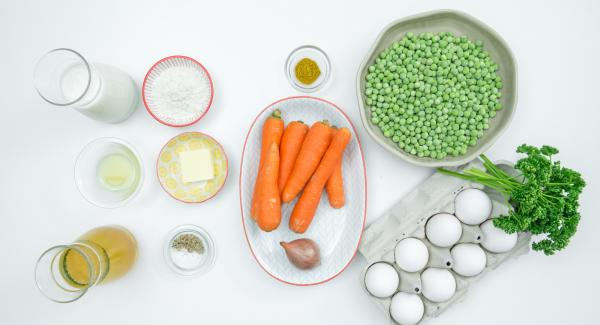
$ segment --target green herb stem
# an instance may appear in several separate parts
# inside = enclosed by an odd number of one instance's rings
[[[494,219],[495,226],[509,233],[522,232],[530,232],[534,234],[545,235],[543,239],[532,244],[533,250],[542,251],[547,255],[551,255],[567,246],[571,237],[575,234],[580,217],[578,210],[579,205],[578,200],[580,194],[585,186],[585,182],[579,172],[563,167],[557,162],[551,160],[551,156],[558,153],[557,149],[547,146],[538,147],[522,145],[517,148],[517,152],[528,155],[516,162],[514,168],[520,173],[512,176],[493,163],[486,155],[481,155],[484,169],[472,168],[459,172],[449,170],[442,168],[437,170],[442,174],[459,178],[472,182],[479,183],[502,194],[515,208],[506,215],[501,215]]]

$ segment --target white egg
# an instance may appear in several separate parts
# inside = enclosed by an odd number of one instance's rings
[[[428,299],[433,302],[443,302],[449,300],[454,294],[456,290],[456,281],[451,272],[445,269],[435,268],[427,268],[421,275],[422,294]]]
[[[428,221],[425,228],[427,239],[434,245],[440,247],[449,247],[455,244],[460,239],[462,232],[461,222],[453,215],[446,213],[440,213],[431,217]]]
[[[492,211],[492,203],[490,198],[484,191],[474,188],[470,188],[461,191],[455,198],[455,214],[458,219],[464,223],[470,225],[478,225],[488,219]]]
[[[395,263],[403,270],[409,272],[416,272],[422,270],[426,265],[429,259],[429,253],[427,248],[423,242],[416,238],[405,238],[398,243],[395,248]]]
[[[392,297],[390,308],[391,317],[398,323],[402,325],[413,325],[418,323],[421,319],[424,313],[424,306],[423,302],[419,296],[411,293],[399,292]]]
[[[485,222],[480,226],[483,234],[481,245],[487,250],[494,253],[501,253],[510,251],[516,244],[518,238],[517,233],[509,234],[498,228],[493,225],[493,219]]]
[[[394,267],[387,263],[379,262],[370,266],[367,271],[364,279],[366,288],[373,296],[381,298],[389,297],[397,291],[400,279],[398,274]]]
[[[457,274],[468,277],[477,275],[483,271],[486,265],[487,259],[486,255],[482,248],[478,244],[465,243],[454,246],[451,250],[451,254],[454,262],[453,269]]]

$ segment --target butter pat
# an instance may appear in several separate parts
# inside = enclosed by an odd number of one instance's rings
[[[182,179],[184,183],[210,180],[214,178],[214,171],[212,157],[211,153],[209,149],[199,149],[197,150],[184,151],[178,154],[179,156],[182,174]]]

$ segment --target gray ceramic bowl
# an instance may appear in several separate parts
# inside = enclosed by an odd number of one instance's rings
[[[388,25],[379,35],[360,66],[357,78],[357,91],[360,111],[363,124],[367,131],[374,140],[390,152],[415,165],[433,167],[462,165],[476,158],[490,147],[508,125],[513,115],[517,99],[517,67],[512,53],[505,41],[492,29],[469,15],[460,12],[448,10],[437,10],[397,20]],[[503,83],[501,102],[503,107],[490,122],[490,127],[474,146],[470,146],[467,152],[460,156],[449,156],[440,160],[429,158],[421,158],[409,154],[402,150],[390,139],[385,137],[377,125],[372,123],[364,94],[368,67],[373,63],[379,53],[400,39],[409,31],[417,34],[425,32],[441,32],[448,31],[458,35],[464,35],[473,40],[482,40],[485,49],[499,66],[498,73],[502,79]]]

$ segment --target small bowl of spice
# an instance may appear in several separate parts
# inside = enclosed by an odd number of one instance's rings
[[[208,111],[213,101],[214,91],[211,77],[207,70],[202,64],[190,57],[178,55],[164,58],[153,65],[145,76],[142,87],[142,97],[145,106],[150,115],[160,123],[174,127],[182,127],[192,125],[201,119]]]
[[[216,249],[215,244],[208,232],[199,226],[191,225],[181,225],[172,230],[167,237],[164,248],[164,256],[167,264],[172,270],[181,275],[187,276],[203,274],[210,270],[214,263],[216,258]]]
[[[323,50],[315,46],[309,45],[305,45],[293,50],[287,58],[285,66],[285,70],[289,81],[294,88],[303,92],[314,92],[320,89],[326,84],[330,77],[331,64],[329,59]]]

